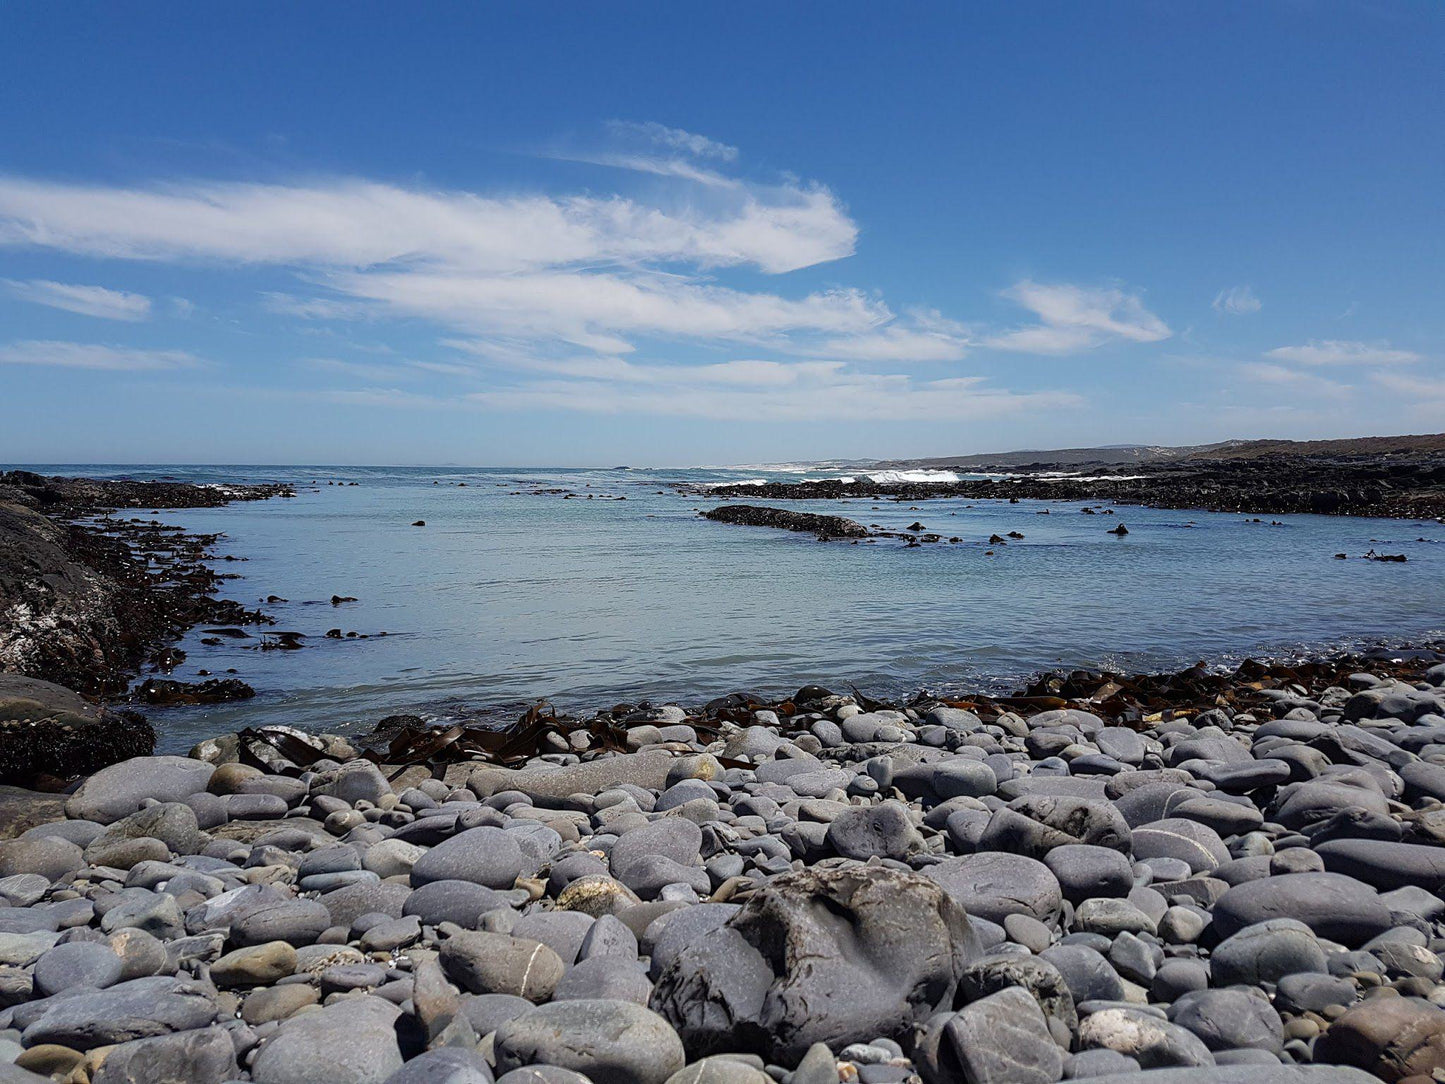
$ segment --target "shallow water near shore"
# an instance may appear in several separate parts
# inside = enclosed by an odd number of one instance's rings
[[[234,704],[148,710],[165,750],[183,750],[204,736],[275,722],[317,729],[365,729],[390,712],[414,712],[433,719],[472,718],[493,710],[509,718],[540,697],[574,711],[642,699],[695,701],[744,687],[780,695],[806,683],[857,687],[874,696],[1008,685],[1041,669],[1078,666],[1155,669],[1438,634],[1445,625],[1445,525],[1431,522],[1303,516],[1265,518],[1120,506],[1114,516],[1082,514],[1079,502],[831,501],[788,503],[795,510],[842,515],[895,531],[917,522],[962,544],[818,543],[811,535],[706,522],[696,515],[714,501],[672,491],[668,483],[756,478],[758,470],[666,470],[40,466],[45,473],[218,482],[281,481],[296,485],[296,499],[160,512],[156,518],[192,531],[225,533],[217,552],[246,559],[217,567],[241,575],[223,593],[252,607],[272,594],[290,601],[261,605],[278,623],[208,647],[199,628],[182,641],[189,658],[172,675],[185,681],[233,668],[259,695]],[[263,632],[304,633],[300,651],[259,650]],[[1404,565],[1358,560],[1369,549],[1408,556]],[[986,539],[1012,531],[1026,537],[990,547]],[[1128,525],[1127,538],[1107,534],[1118,521]],[[335,628],[366,637],[325,638]],[[785,471],[778,481],[820,476]],[[332,595],[358,598],[333,607]]]

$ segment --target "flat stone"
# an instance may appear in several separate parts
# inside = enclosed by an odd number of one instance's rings
[[[121,981],[124,970],[123,960],[107,945],[93,942],[77,941],[64,944],[58,944],[41,955],[36,962],[33,979],[36,996],[46,997],[77,987],[107,988]]]
[[[180,1031],[206,1027],[216,1019],[217,1007],[200,985],[162,976],[130,980],[102,991],[82,993],[58,999],[24,1030],[23,1041],[27,1047],[42,1043],[57,1043],[80,1051]]]

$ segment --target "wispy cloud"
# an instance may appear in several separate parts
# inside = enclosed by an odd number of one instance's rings
[[[1262,303],[1253,293],[1249,286],[1245,285],[1221,290],[1212,303],[1212,307],[1218,312],[1229,315],[1248,315],[1261,311]]]
[[[1349,385],[1320,376],[1314,372],[1304,371],[1266,362],[1247,362],[1237,367],[1240,375],[1251,381],[1294,391],[1298,393],[1337,398],[1348,396],[1355,390]]]
[[[1143,343],[1160,341],[1169,338],[1172,332],[1165,322],[1145,308],[1139,295],[1116,288],[1091,288],[1068,284],[1045,284],[1024,280],[1001,292],[1002,296],[1017,303],[1037,316],[1041,323],[986,337],[980,344],[994,349],[1049,355],[1063,355],[1091,349],[1115,340]]]
[[[409,189],[352,179],[307,185],[177,184],[139,189],[0,178],[0,244],[28,245],[102,257],[150,260],[218,261],[364,269],[396,264],[481,274],[511,274],[567,266],[684,262],[706,267],[751,266],[773,275],[844,257],[852,253],[858,229],[830,192],[821,186],[789,185],[725,194],[705,207],[681,201],[675,206],[648,205],[622,197],[488,197],[465,192]]]
[[[8,364],[85,370],[138,372],[193,368],[202,364],[200,359],[187,352],[172,350],[149,350],[114,347],[107,345],[45,340],[29,340],[0,345],[0,364]]]
[[[1445,377],[1428,377],[1390,372],[1380,372],[1373,374],[1373,381],[1388,390],[1420,400],[1430,401],[1432,404],[1445,403]]]
[[[1371,343],[1337,340],[1313,340],[1302,346],[1284,346],[1267,351],[1265,356],[1280,361],[1315,366],[1354,365],[1389,365],[1414,363],[1422,360],[1422,355],[1411,351],[1391,348],[1388,343]]]
[[[48,280],[3,280],[5,291],[18,299],[74,313],[100,318],[133,322],[142,321],[151,314],[151,299],[141,294],[113,290],[98,286],[69,284]]]
[[[968,377],[916,382],[906,375],[862,373],[841,368],[821,367],[805,372],[783,370],[746,377],[772,381],[741,386],[721,380],[699,380],[692,374],[659,375],[656,379],[620,381],[578,379],[537,381],[473,393],[468,401],[496,410],[556,410],[595,414],[640,414],[705,418],[713,420],[791,422],[819,419],[884,421],[971,420],[1077,406],[1083,401],[1075,394],[1060,392],[1018,393],[986,386],[982,378]]]
[[[611,120],[605,125],[613,135],[639,138],[651,144],[682,152],[694,157],[715,159],[725,162],[735,162],[739,156],[738,148],[680,128],[669,127],[654,121],[641,122],[621,120]]]

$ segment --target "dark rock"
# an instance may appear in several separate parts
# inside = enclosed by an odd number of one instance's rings
[[[850,865],[785,874],[765,884],[717,934],[682,951],[661,976],[651,1004],[675,1025],[694,1056],[724,1050],[746,1050],[793,1064],[817,1041],[833,1045],[906,1034],[913,1022],[951,1004],[962,970],[979,951],[965,911],[939,886],[925,878],[888,869]]]
[[[533,1065],[556,1066],[582,1073],[597,1084],[662,1084],[685,1065],[683,1045],[669,1023],[656,1013],[630,1002],[603,1000],[555,1001],[502,1023],[495,1032],[494,1049],[499,1073]]]

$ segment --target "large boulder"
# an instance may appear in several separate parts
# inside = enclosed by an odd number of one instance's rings
[[[499,1074],[531,1065],[554,1066],[580,1073],[596,1084],[663,1084],[686,1063],[680,1038],[662,1017],[642,1006],[624,1000],[586,999],[557,1001],[516,1016],[499,1025],[494,1036],[494,1050]]]
[[[402,1067],[403,1061],[398,1044],[395,1022],[400,1010],[380,998],[364,996],[340,999],[322,1009],[299,1014],[283,1022],[278,1034],[261,1048],[252,1066],[252,1079],[259,1084],[308,1084],[322,1079],[333,1084],[380,1084]]]
[[[780,876],[759,889],[723,927],[680,952],[660,977],[651,1005],[675,1026],[693,1057],[721,1051],[750,1051],[784,1064],[795,1064],[814,1043],[823,1042],[834,1048],[883,1036],[905,1037],[915,1023],[951,1006],[962,972],[980,951],[965,910],[939,885],[920,875],[850,863],[833,868],[805,870]]]
[[[184,802],[187,797],[205,792],[215,766],[181,756],[135,757],[107,767],[88,778],[65,804],[68,817],[110,824],[138,811],[149,798],[165,802]]]
[[[0,673],[0,783],[25,784],[43,775],[64,779],[91,774],[119,761],[153,753],[157,735],[144,717],[132,711],[118,712],[96,706],[65,687],[17,674]]]

